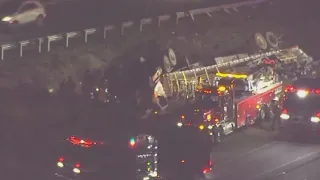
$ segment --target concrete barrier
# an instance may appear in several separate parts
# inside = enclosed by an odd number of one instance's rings
[[[237,12],[239,7],[246,6],[250,6],[258,4],[268,0],[250,0],[245,2],[230,4],[220,6],[205,8],[191,10],[187,12],[178,12],[173,15],[167,14],[161,15],[155,18],[147,17],[142,19],[138,22],[130,21],[120,22],[120,28],[115,25],[106,25],[102,28],[91,28],[80,31],[69,32],[30,39],[6,44],[1,44],[0,47],[1,48],[0,55],[1,60],[9,59],[12,58],[12,54],[16,54],[19,58],[24,56],[24,51],[31,51],[40,53],[45,52],[50,52],[54,46],[51,46],[55,43],[60,44],[55,46],[55,48],[58,46],[68,48],[72,40],[76,38],[81,39],[84,44],[90,41],[90,36],[94,35],[98,35],[102,39],[107,39],[107,36],[110,31],[118,31],[118,33],[124,36],[126,29],[134,27],[136,24],[139,28],[139,31],[142,32],[145,25],[155,24],[157,27],[161,27],[163,22],[175,20],[175,24],[179,24],[179,20],[183,19],[188,18],[192,20],[197,20],[196,16],[203,15],[210,17],[212,17],[212,13],[219,11],[224,11],[229,13],[233,11]],[[6,52],[11,51],[11,53],[6,56]]]

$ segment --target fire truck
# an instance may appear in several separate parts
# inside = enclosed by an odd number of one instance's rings
[[[195,126],[203,131],[209,132],[212,136],[212,140],[215,144],[221,142],[223,136],[232,133],[235,129],[250,125],[260,120],[268,120],[269,105],[275,96],[282,92],[283,76],[293,70],[286,66],[292,66],[311,59],[298,47],[293,48],[257,54],[249,56],[243,56],[239,58],[235,54],[231,59],[225,58],[220,58],[215,65],[196,68],[184,71],[178,71],[173,73],[165,74],[162,78],[164,90],[168,96],[177,101],[187,101],[187,107],[191,104],[194,108],[182,107],[186,110],[181,116],[177,124],[180,127],[187,125]],[[206,108],[195,108],[200,106],[196,105],[199,101],[199,94],[206,94],[207,98],[212,101]],[[199,114],[191,118],[187,117],[188,114]],[[196,112],[198,113],[191,113],[191,111]],[[169,109],[171,104],[169,102]]]
[[[282,92],[282,82],[276,80],[276,74],[272,74],[262,75],[261,69],[256,72],[248,75],[244,74],[240,74],[216,73],[215,87],[216,91],[206,91],[208,98],[212,102],[207,106],[200,110],[202,113],[202,124],[198,125],[200,130],[208,129],[209,134],[213,136],[212,139],[214,143],[220,143],[223,136],[229,134],[239,127],[248,126],[259,120],[261,121],[266,120],[269,113],[269,105],[274,98]],[[259,80],[252,80],[253,76],[259,77]]]

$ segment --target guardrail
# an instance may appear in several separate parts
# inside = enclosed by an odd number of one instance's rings
[[[106,39],[109,32],[119,30],[119,34],[123,35],[125,33],[125,29],[130,28],[136,25],[139,27],[139,31],[143,32],[146,25],[154,24],[158,27],[161,27],[161,24],[166,21],[174,20],[177,25],[181,19],[185,18],[189,18],[194,21],[196,20],[197,16],[201,15],[205,15],[212,18],[212,13],[223,10],[228,13],[231,11],[236,11],[237,13],[239,7],[257,5],[268,0],[249,0],[249,1],[238,3],[224,5],[213,7],[198,9],[191,10],[186,12],[176,12],[174,15],[166,14],[158,16],[155,18],[148,17],[144,18],[137,22],[131,21],[126,21],[121,23],[119,27],[115,25],[106,25],[102,28],[93,28],[85,29],[81,31],[76,31],[59,34],[49,35],[49,36],[30,39],[12,43],[4,44],[0,45],[1,50],[0,53],[0,59],[2,60],[11,58],[10,56],[6,56],[6,52],[11,51],[19,57],[24,57],[24,51],[34,51],[39,53],[46,52],[50,52],[52,49],[52,42],[63,41],[64,48],[68,48],[71,41],[76,38],[82,38],[84,43],[88,43],[90,35],[97,34],[102,38]]]

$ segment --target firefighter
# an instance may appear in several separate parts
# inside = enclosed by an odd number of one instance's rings
[[[65,85],[66,85],[67,91],[69,95],[73,95],[75,91],[76,87],[76,84],[71,76],[68,76],[68,78]]]
[[[85,97],[90,97],[90,93],[91,93],[94,86],[93,83],[94,80],[92,79],[94,79],[92,73],[92,71],[90,70],[86,70],[84,74],[82,85],[82,93],[83,93]]]
[[[67,91],[66,88],[66,83],[67,83],[66,79],[63,79],[60,84],[59,91],[58,92],[60,96],[61,94],[61,97],[65,97],[67,93],[65,92]]]
[[[272,121],[271,130],[274,131],[276,127],[277,124],[279,128],[281,122],[280,121],[280,109],[278,104],[279,100],[279,99],[280,98],[276,97],[272,100],[271,105],[271,111],[273,115],[272,116]]]

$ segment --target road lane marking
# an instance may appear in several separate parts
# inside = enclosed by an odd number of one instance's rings
[[[279,169],[287,166],[294,163],[307,158],[319,153],[320,153],[320,151],[314,151],[316,152],[312,152],[302,156],[300,156],[291,161],[289,161],[285,163],[275,167],[275,168],[265,171],[251,178],[248,179],[250,180],[258,179],[260,178],[275,171]]]

